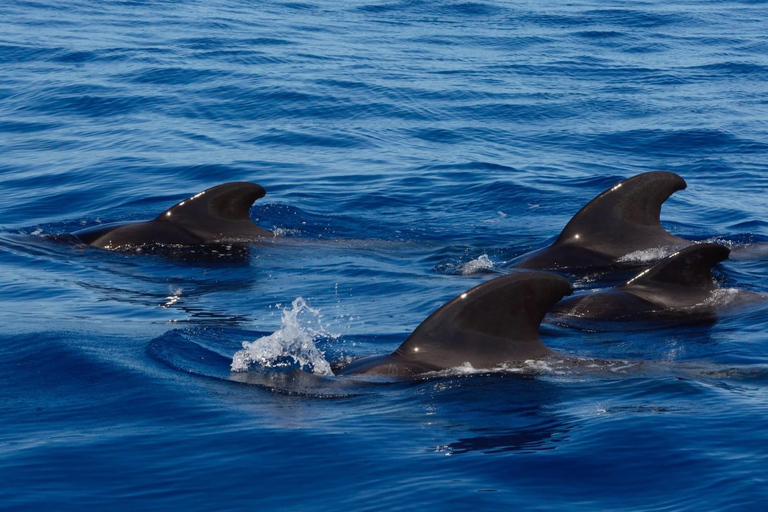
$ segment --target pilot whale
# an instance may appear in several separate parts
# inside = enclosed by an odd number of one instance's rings
[[[152,220],[136,223],[103,225],[78,231],[72,234],[80,241],[89,245],[105,249],[118,250],[123,248],[150,245],[195,245],[252,241],[261,237],[274,236],[270,232],[255,225],[250,219],[248,213],[254,201],[267,195],[264,188],[256,184],[245,182],[230,182],[207,189],[173,206]]]
[[[419,325],[394,353],[358,359],[336,370],[336,375],[367,374],[406,377],[452,368],[468,363],[477,368],[491,368],[505,362],[516,362],[547,357],[554,353],[540,341],[539,325],[549,309],[563,297],[572,293],[572,287],[567,280],[554,274],[539,272],[520,272],[489,280],[461,294],[438,309]]]
[[[679,249],[690,246],[693,242],[673,235],[664,230],[660,223],[661,205],[675,192],[686,188],[686,182],[678,175],[672,172],[656,171],[641,174],[625,180],[604,191],[588,203],[570,220],[554,243],[546,248],[526,254],[513,261],[511,267],[544,270],[601,268],[612,266],[622,257],[634,252],[655,248]]]
[[[551,314],[558,316],[567,316],[599,320],[678,320],[696,318],[709,318],[714,316],[716,303],[713,299],[718,287],[713,279],[712,268],[720,262],[728,258],[730,250],[722,245],[711,243],[702,243],[685,248],[661,260],[620,286],[603,291],[581,295],[563,300],[552,309]]]

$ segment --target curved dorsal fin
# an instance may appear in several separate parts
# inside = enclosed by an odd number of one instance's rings
[[[731,249],[715,243],[703,243],[694,245],[681,250],[665,258],[627,282],[624,286],[637,285],[672,284],[682,286],[709,289],[716,288],[712,274],[712,268],[720,262],[728,258]]]
[[[676,191],[686,188],[686,182],[676,173],[656,171],[641,174],[625,180],[603,192],[582,208],[569,222],[563,230],[554,245],[572,244],[589,248],[596,248],[608,254],[615,252],[617,257],[636,250],[667,245],[688,245],[690,242],[674,236],[664,230],[660,223],[660,213],[662,204]]]
[[[397,350],[396,354],[409,360],[443,368],[449,368],[468,362],[477,368],[486,368],[508,361],[521,361],[546,355],[550,351],[539,340],[539,324],[549,309],[564,296],[572,294],[572,288],[568,281],[554,274],[539,272],[522,272],[497,278],[479,285],[453,299],[431,314],[405,341]]]
[[[265,189],[257,184],[246,182],[230,182],[207,189],[185,200],[178,203],[158,216],[155,220],[177,224],[203,238],[233,238],[257,235],[262,236],[272,234],[267,231],[256,226],[249,218],[249,211],[253,203],[258,199],[266,195]]]

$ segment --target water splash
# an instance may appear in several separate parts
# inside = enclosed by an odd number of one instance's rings
[[[273,235],[276,237],[282,237],[299,236],[303,233],[298,229],[289,228],[275,227],[273,230]]]
[[[494,263],[490,259],[487,254],[482,254],[477,258],[466,263],[460,267],[459,272],[463,275],[471,275],[480,271],[489,271],[494,269]]]
[[[283,309],[280,330],[251,342],[242,342],[243,349],[234,354],[231,365],[231,372],[246,372],[254,365],[273,369],[298,367],[303,370],[322,375],[333,375],[330,365],[315,343],[317,339],[330,337],[322,323],[322,318],[319,311],[309,306],[303,298],[299,297],[293,301],[290,308]]]
[[[166,310],[174,305],[182,298],[183,290],[180,286],[178,288],[171,290],[170,295],[165,298],[167,300],[159,305]]]

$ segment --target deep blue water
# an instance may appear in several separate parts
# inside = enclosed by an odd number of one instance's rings
[[[698,510],[763,508],[768,496],[768,307],[762,302],[726,311],[715,323],[594,330],[544,323],[543,342],[583,364],[533,365],[525,371],[453,373],[422,381],[361,384],[319,374],[318,349],[327,360],[392,351],[434,309],[457,294],[504,271],[504,262],[549,243],[587,200],[623,178],[659,168],[679,173],[689,184],[662,208],[663,225],[678,236],[727,244],[734,254],[717,269],[722,286],[768,293],[768,5],[762,1],[610,2],[435,2],[51,1],[4,0],[0,5],[0,391],[0,507],[8,509],[371,509],[477,508]],[[283,236],[243,253],[156,255],[115,253],[69,244],[63,235],[98,223],[152,218],[177,201],[211,186],[236,179],[257,182],[269,192],[250,212],[255,222]],[[310,362],[303,371],[256,367],[245,373],[229,369],[243,342],[272,343],[275,364],[303,354]],[[589,275],[576,280],[577,289],[598,286]]]

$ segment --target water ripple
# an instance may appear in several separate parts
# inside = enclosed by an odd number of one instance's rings
[[[595,195],[634,174],[659,169],[678,173],[689,183],[662,206],[662,225],[679,236],[725,244],[733,253],[716,271],[721,286],[768,293],[768,240],[765,23],[763,2],[601,3],[395,0],[324,2],[214,0],[70,2],[0,1],[0,149],[0,324],[3,415],[0,500],[10,508],[145,508],[328,508],[323,505],[422,509],[449,502],[456,508],[683,509],[753,508],[767,501],[765,481],[768,392],[765,302],[743,305],[707,324],[576,329],[546,322],[541,336],[564,360],[536,363],[526,371],[454,372],[410,382],[359,383],[290,370],[230,372],[231,359],[243,345],[284,332],[281,312],[298,296],[321,315],[328,335],[311,341],[330,360],[392,352],[436,307],[499,273],[512,258],[552,242],[572,216]],[[268,190],[249,212],[252,220],[280,236],[242,250],[203,248],[116,254],[80,245],[69,234],[86,226],[151,219],[176,202],[225,181],[256,181]],[[598,289],[618,276],[569,276],[581,290]]]

